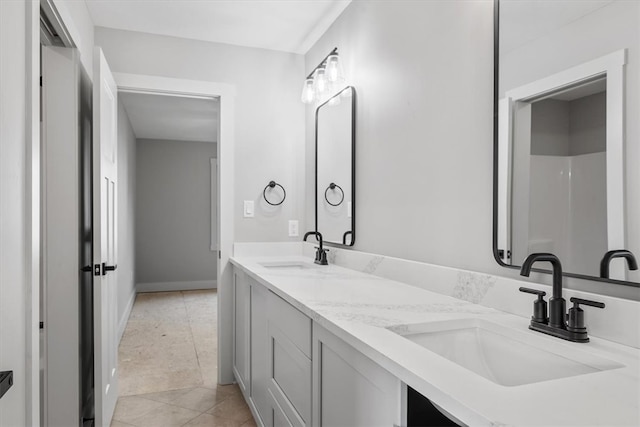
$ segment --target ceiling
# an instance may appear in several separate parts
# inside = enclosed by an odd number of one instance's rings
[[[592,95],[606,91],[606,77],[604,77],[588,83],[577,86],[567,90],[562,91],[550,97],[552,99],[563,101],[572,101]]]
[[[195,98],[167,95],[127,92],[119,92],[118,94],[126,111],[137,139],[152,139],[207,142],[217,142],[218,126],[219,100],[215,99]]]
[[[305,54],[343,11],[352,0],[85,0],[94,25],[98,26],[221,43],[250,47]]]

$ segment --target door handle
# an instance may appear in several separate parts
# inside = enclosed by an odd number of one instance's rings
[[[117,265],[110,266],[105,263],[102,263],[102,274],[105,275],[110,271],[114,271],[117,269]]]
[[[13,371],[4,371],[0,372],[0,398],[12,387],[13,383]]]

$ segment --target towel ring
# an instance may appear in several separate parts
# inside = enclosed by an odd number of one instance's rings
[[[344,192],[340,186],[332,182],[329,185],[325,191],[325,199],[328,204],[332,206],[339,206],[344,200]],[[330,202],[328,198],[327,194],[330,189],[334,191],[336,187],[340,190],[341,194],[341,198],[339,202],[335,204]]]
[[[272,180],[265,187],[263,191],[263,197],[266,202],[270,205],[275,206],[281,205],[284,201],[286,198],[286,191],[283,186],[279,184]],[[273,203],[268,200],[266,196],[266,193],[267,189],[272,189],[276,187],[276,186],[280,187],[283,191],[283,195],[282,200],[278,203]]]

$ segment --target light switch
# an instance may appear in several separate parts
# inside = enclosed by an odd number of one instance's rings
[[[295,237],[299,236],[299,224],[298,220],[289,220],[289,237]]]
[[[244,203],[244,217],[246,218],[250,218],[254,217],[254,201],[250,200],[245,200]]]

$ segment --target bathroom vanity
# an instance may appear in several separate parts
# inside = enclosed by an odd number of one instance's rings
[[[572,343],[528,330],[530,299],[518,292],[513,282],[504,287],[490,276],[337,249],[333,250],[329,267],[312,263],[312,245],[285,244],[291,251],[250,249],[251,244],[243,244],[232,259],[234,267],[234,334],[233,361],[235,377],[260,426],[407,426],[408,390],[414,389],[459,425],[636,425],[640,423],[640,351],[633,342],[617,343],[594,336],[587,344]],[[410,283],[419,271],[423,271],[425,286],[416,286],[385,278],[394,269]],[[434,283],[430,291],[429,281],[452,282],[448,293],[442,283]],[[620,300],[604,297],[615,311]],[[637,316],[631,306],[620,315]],[[335,265],[336,259],[342,265],[350,264],[358,270]],[[599,323],[596,314],[586,320]],[[404,262],[408,268],[397,270]]]

